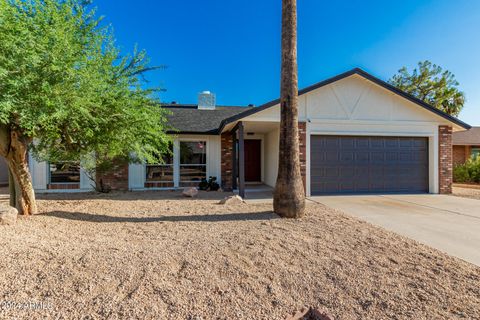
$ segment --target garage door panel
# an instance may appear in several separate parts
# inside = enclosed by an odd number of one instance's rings
[[[355,176],[355,167],[353,166],[345,166],[340,168],[340,177],[342,178],[346,178],[350,177]]]
[[[355,187],[353,182],[344,182],[340,184],[340,189],[339,191],[343,193],[354,192],[355,192]]]
[[[358,149],[362,150],[368,147],[369,145],[369,138],[365,137],[358,137],[356,138],[355,139],[355,148]]]
[[[413,192],[428,192],[428,138],[393,137],[341,136],[320,136],[312,135],[311,140],[311,194],[360,193]]]
[[[355,141],[354,138],[344,138],[346,139],[342,139],[340,143],[341,143],[342,150],[343,149],[354,149],[355,145]]]
[[[336,152],[329,152],[325,154],[325,161],[328,162],[335,161],[339,161],[339,154]]]
[[[360,165],[368,163],[370,156],[369,152],[363,151],[357,151],[355,154],[355,158],[356,162]]]
[[[345,152],[340,152],[340,161],[345,161],[350,162],[354,160],[354,152],[352,151],[343,151]]]
[[[382,164],[385,160],[385,158],[386,154],[384,152],[374,151],[372,152],[371,153],[371,161],[377,163]]]

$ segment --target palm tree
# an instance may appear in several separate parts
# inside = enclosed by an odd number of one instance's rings
[[[280,133],[279,160],[278,175],[274,195],[274,210],[278,215],[288,218],[296,218],[300,217],[304,214],[305,204],[305,193],[302,180],[300,168],[299,147],[298,116],[298,81],[297,58],[297,11],[296,0],[282,0],[282,52],[281,75],[281,99],[280,104],[281,110]]]

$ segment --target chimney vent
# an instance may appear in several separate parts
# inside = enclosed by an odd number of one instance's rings
[[[214,110],[216,105],[216,99],[215,94],[214,94],[209,91],[204,91],[198,94],[198,109],[203,110]]]

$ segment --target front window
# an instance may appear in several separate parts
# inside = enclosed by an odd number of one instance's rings
[[[80,162],[74,162],[60,162],[50,163],[49,168],[49,179],[50,184],[76,184],[80,183]]]
[[[174,177],[173,147],[174,146],[170,146],[170,151],[162,156],[163,163],[159,164],[146,164],[146,181],[149,185],[147,186],[169,187],[173,187]]]
[[[202,179],[206,179],[207,174],[206,165],[206,141],[180,141],[180,186],[190,186],[197,185]]]

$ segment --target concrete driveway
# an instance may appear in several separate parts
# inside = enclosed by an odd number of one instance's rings
[[[340,210],[348,214],[415,240],[472,263],[480,266],[480,200],[470,199],[444,195],[367,195],[363,196],[325,196],[311,197],[310,200],[321,203],[332,208]]]

